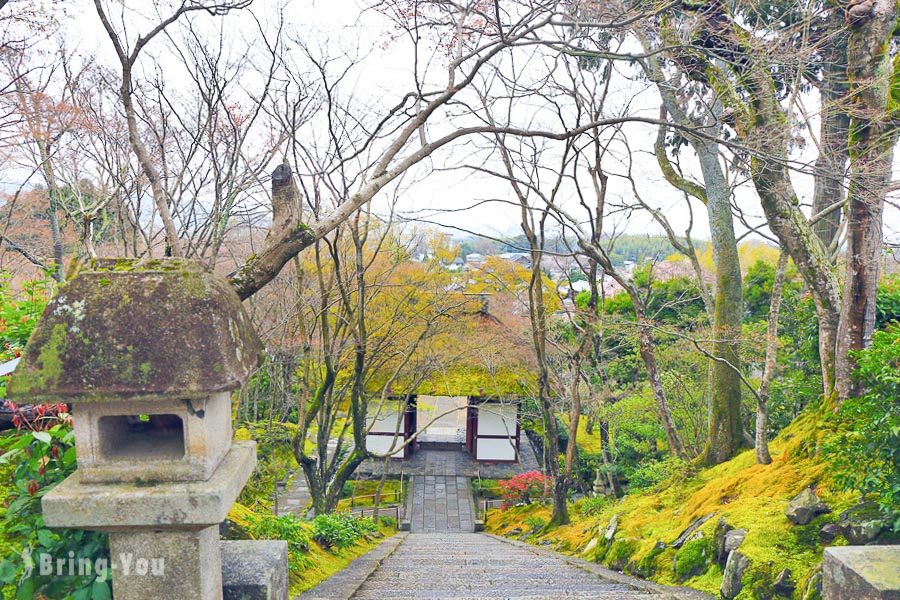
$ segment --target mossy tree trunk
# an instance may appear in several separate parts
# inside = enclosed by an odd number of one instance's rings
[[[848,192],[847,249],[840,323],[837,335],[836,370],[836,386],[839,401],[861,394],[863,389],[852,381],[853,361],[850,352],[870,346],[874,329],[877,286],[883,241],[882,222],[886,194],[890,181],[894,150],[899,134],[900,100],[897,90],[900,85],[900,55],[891,57],[890,50],[891,38],[897,24],[897,3],[893,0],[876,0],[849,8],[850,24],[847,55],[847,78],[850,83],[849,98],[850,125],[849,146],[851,165]]]
[[[690,197],[698,199],[706,205],[715,266],[715,284],[712,299],[706,289],[695,251],[688,234],[684,243],[677,246],[694,263],[713,332],[712,359],[708,367],[708,439],[700,460],[707,464],[718,464],[731,458],[743,446],[743,430],[741,420],[741,383],[740,362],[741,324],[743,314],[742,279],[731,207],[731,190],[719,159],[719,145],[709,139],[687,135],[688,141],[698,157],[704,184],[700,186],[681,175],[671,164],[666,153],[664,132],[661,128],[655,147],[658,162],[667,181]],[[685,128],[700,128],[716,137],[723,131],[719,121],[722,106],[714,103],[707,114],[692,117],[687,106],[692,100],[692,96],[685,96],[667,79],[657,56],[652,54],[643,62],[645,72],[656,85],[663,100],[662,119],[668,113],[677,124]],[[638,33],[646,51],[651,50],[649,35]],[[684,76],[676,67],[675,81],[681,81]],[[674,236],[671,227],[666,227],[671,240]]]
[[[743,309],[741,272],[730,201],[730,191],[719,163],[717,144],[697,140],[692,142],[698,156],[706,185],[707,208],[714,259],[716,268],[713,325],[713,359],[709,373],[709,436],[702,457],[706,464],[718,464],[732,458],[743,445],[743,431],[741,419],[741,396],[742,392],[740,350]]]
[[[758,464],[771,464],[771,459],[767,437],[769,420],[768,403],[771,383],[777,369],[778,323],[782,303],[783,289],[788,261],[788,255],[782,251],[779,258],[771,296],[766,338],[765,363],[760,385],[757,395],[757,406],[755,440],[755,447]]]
[[[836,345],[840,303],[840,288],[836,270],[827,249],[815,232],[812,223],[803,212],[790,176],[788,157],[791,140],[790,123],[780,101],[767,49],[753,43],[753,38],[723,3],[718,1],[685,6],[691,14],[691,27],[682,31],[670,26],[666,33],[675,36],[686,32],[689,43],[668,52],[688,76],[712,90],[728,112],[729,121],[750,153],[749,170],[770,229],[790,255],[813,296],[819,323],[819,349],[825,398],[832,398],[835,387]],[[699,63],[697,52],[704,54]]]

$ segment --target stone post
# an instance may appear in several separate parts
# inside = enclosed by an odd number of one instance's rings
[[[109,531],[115,600],[162,599],[218,600],[223,597],[221,553],[218,528],[256,465],[254,442],[232,443],[230,392],[239,387],[260,363],[263,349],[236,294],[226,280],[203,270],[197,262],[173,259],[143,261],[97,260],[65,285],[48,305],[26,347],[23,360],[9,383],[9,396],[28,400],[72,403],[78,470],[41,499],[47,526]]]

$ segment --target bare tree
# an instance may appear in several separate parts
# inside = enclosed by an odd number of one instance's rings
[[[115,28],[103,0],[94,0],[95,9],[114,49],[121,68],[120,96],[127,124],[131,148],[137,158],[143,172],[149,182],[156,206],[166,232],[166,240],[169,251],[173,256],[182,256],[182,251],[177,228],[170,209],[170,199],[163,185],[158,167],[142,139],[139,131],[134,99],[134,72],[142,52],[149,43],[182,17],[193,12],[202,11],[215,15],[222,15],[234,10],[248,7],[253,0],[214,1],[192,0],[183,0],[172,12],[165,15],[157,14],[158,20],[146,34],[138,35],[133,44],[129,44],[127,30]]]

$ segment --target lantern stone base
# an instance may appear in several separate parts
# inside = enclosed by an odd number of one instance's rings
[[[193,531],[173,530],[139,530],[132,532],[110,532],[110,553],[113,570],[113,593],[116,600],[141,600],[149,598],[156,600],[220,600],[222,596],[222,579],[219,535],[217,525]]]
[[[845,546],[826,548],[824,552],[823,571],[823,600],[900,600],[900,546]]]
[[[205,481],[155,483],[151,485],[127,483],[89,483],[84,481],[78,470],[41,499],[46,526],[108,531],[127,531],[135,528],[150,529],[197,529],[214,525],[224,521],[232,505],[254,470],[256,463],[255,441],[233,442],[231,447],[211,478]]]

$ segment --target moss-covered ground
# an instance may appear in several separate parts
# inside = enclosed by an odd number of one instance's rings
[[[308,554],[309,566],[300,572],[292,572],[291,576],[290,593],[291,597],[316,586],[349,565],[356,558],[368,552],[381,543],[382,539],[374,539],[368,540],[362,539],[352,546],[341,550],[325,549],[314,542],[310,542],[310,549]],[[397,533],[395,528],[382,526],[381,531],[387,536]]]
[[[626,496],[591,516],[581,516],[578,501],[571,507],[572,524],[528,535],[527,540],[535,544],[548,539],[558,551],[577,555],[666,584],[685,585],[711,593],[718,593],[722,578],[722,569],[710,557],[710,543],[717,522],[721,516],[733,527],[748,530],[740,551],[752,562],[743,579],[744,587],[739,598],[771,597],[771,584],[782,569],[789,568],[798,584],[798,595],[820,562],[823,548],[817,532],[822,523],[836,521],[838,513],[856,502],[853,495],[837,491],[818,455],[818,418],[812,414],[799,418],[770,444],[773,461],[770,465],[757,465],[754,450],[745,451],[726,463],[694,472],[678,480],[669,480],[655,489]],[[487,520],[487,531],[505,536],[515,529],[527,532],[526,518],[536,517],[549,521],[550,509],[542,504],[491,511]],[[821,516],[808,526],[793,526],[786,517],[785,510],[790,499],[809,485],[833,510],[832,514]],[[676,552],[670,545],[694,520],[710,513],[716,514],[701,527],[705,542],[686,545]],[[618,530],[612,543],[606,543],[601,536],[614,515],[619,517]],[[598,534],[601,539],[587,552],[583,551]]]
[[[601,450],[600,441],[599,428],[595,427],[590,435],[586,432],[588,418],[583,417],[579,419],[578,428],[578,434],[576,439],[578,447],[590,454],[599,454]]]

